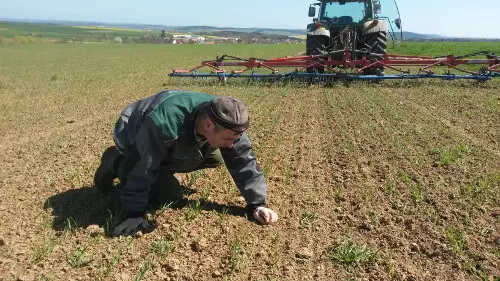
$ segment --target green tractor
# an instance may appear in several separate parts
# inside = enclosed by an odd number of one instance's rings
[[[397,5],[395,0],[318,0],[318,3],[311,4],[309,8],[309,17],[313,17],[313,22],[307,26],[306,55],[318,55],[319,60],[328,58],[342,60],[347,49],[352,59],[361,60],[363,56],[371,60],[381,59],[386,53],[388,38],[394,42],[402,39],[401,22]],[[309,72],[324,72],[324,66],[307,68]],[[367,69],[365,74],[374,74],[379,73],[384,69]],[[317,7],[320,8],[317,14]],[[395,30],[399,30],[399,35]]]

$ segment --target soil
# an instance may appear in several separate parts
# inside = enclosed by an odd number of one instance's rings
[[[224,167],[189,174],[184,180],[185,202],[167,208],[152,210],[149,218],[156,225],[152,231],[133,237],[112,238],[105,235],[117,216],[118,192],[104,198],[93,186],[93,175],[102,152],[112,143],[112,127],[124,103],[126,97],[119,94],[94,106],[110,109],[76,119],[66,109],[53,118],[72,121],[56,123],[51,129],[39,130],[36,124],[12,124],[2,136],[0,214],[0,280],[169,280],[482,280],[498,280],[500,273],[499,223],[500,215],[500,82],[492,81],[479,86],[462,82],[397,83],[320,86],[273,86],[219,87],[194,85],[189,89],[234,96],[245,101],[251,110],[252,126],[248,133],[268,184],[268,206],[278,213],[279,219],[275,225],[261,226],[244,211],[245,203]],[[348,240],[359,249],[369,249],[375,257],[364,263],[360,258],[351,263],[331,256]],[[13,138],[18,126],[23,128],[23,134]],[[83,103],[92,104],[90,97],[82,96]]]

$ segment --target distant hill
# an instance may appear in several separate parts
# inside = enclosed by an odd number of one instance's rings
[[[306,34],[305,26],[304,29],[282,29],[260,28],[243,28],[225,27],[203,26],[178,26],[162,25],[140,24],[128,23],[112,24],[100,22],[74,21],[48,20],[13,19],[4,19],[0,18],[0,21],[9,22],[18,22],[37,23],[61,25],[75,26],[99,26],[113,28],[125,28],[141,30],[151,30],[155,31],[160,30],[164,30],[171,33],[191,33],[195,34],[200,33],[202,34],[213,33],[235,32],[240,33],[258,33],[266,35],[278,35],[301,38],[305,38]],[[500,39],[468,38],[461,38],[431,34],[421,34],[407,31],[403,31],[403,41],[500,41]]]

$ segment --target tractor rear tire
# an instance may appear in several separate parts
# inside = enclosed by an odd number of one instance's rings
[[[329,40],[329,36],[309,36],[308,34],[306,41],[306,55],[310,56],[311,55],[320,55],[325,53],[326,51]],[[320,73],[324,73],[324,67],[322,66],[314,66],[316,67],[311,67],[307,68],[307,72],[312,73],[316,72]]]
[[[364,40],[365,45],[367,46],[372,54],[384,55],[387,54],[387,32],[375,32],[371,33],[365,35]],[[383,75],[384,71],[384,67],[375,68],[367,69],[362,73],[365,75]],[[378,56],[371,56],[370,60],[374,61],[378,60]]]
[[[364,42],[365,44],[369,49],[371,53],[379,54],[383,55],[387,54],[387,33],[385,32],[373,32],[375,33],[370,33],[365,35]]]

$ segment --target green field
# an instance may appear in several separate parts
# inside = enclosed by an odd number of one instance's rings
[[[0,36],[4,36],[5,38],[24,37],[28,36],[37,38],[50,39],[57,39],[66,38],[70,39],[77,38],[83,41],[96,41],[97,38],[106,39],[112,39],[116,37],[138,37],[153,32],[148,30],[117,29],[94,26],[82,27],[84,26],[69,26],[50,24],[38,24],[16,23],[5,23],[0,22]],[[160,31],[156,31],[152,33],[160,33]]]
[[[234,81],[224,84],[209,80],[183,80],[167,76],[175,68],[187,68],[224,54],[242,57],[270,58],[303,53],[306,45],[272,45],[32,44],[22,45],[0,44],[0,183],[0,280],[375,280],[471,280],[494,281],[500,279],[500,78],[482,83],[468,81],[404,81],[324,85],[246,83]],[[248,133],[268,183],[268,204],[281,217],[276,225],[264,227],[245,217],[243,201],[224,167],[188,174],[185,205],[169,206],[153,211],[149,218],[157,226],[154,231],[135,238],[110,238],[105,235],[116,221],[116,197],[104,198],[93,187],[93,175],[104,149],[112,144],[112,130],[121,110],[130,103],[166,89],[180,89],[237,97],[248,105],[253,121]],[[469,53],[486,50],[500,54],[500,43],[405,43],[390,48],[391,53],[438,56]]]

